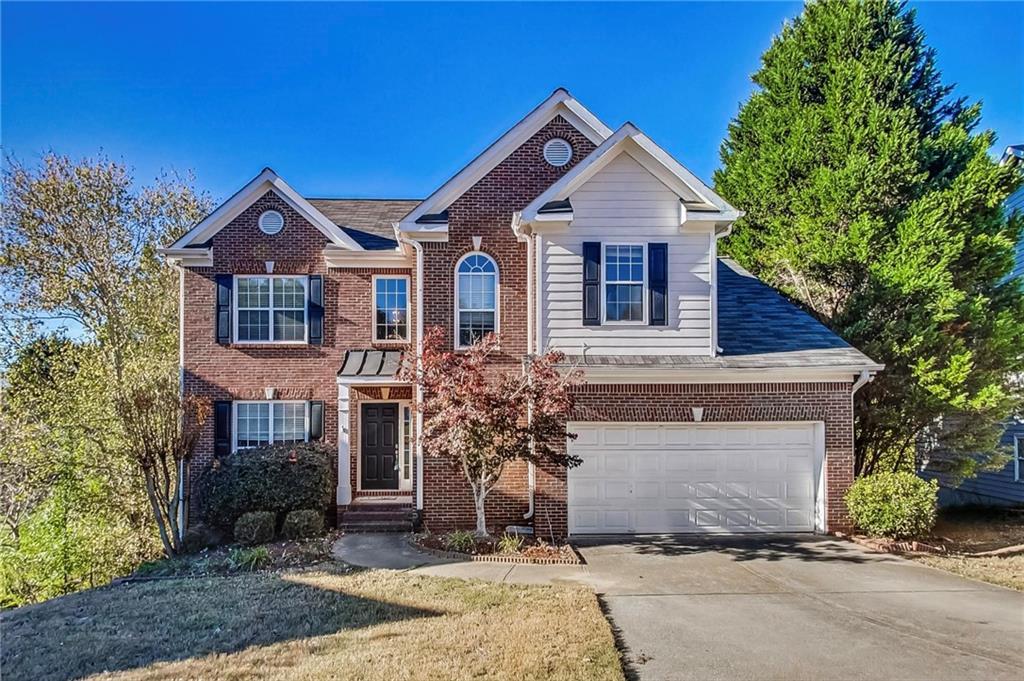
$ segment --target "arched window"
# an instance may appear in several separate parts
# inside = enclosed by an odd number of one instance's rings
[[[480,252],[472,252],[463,257],[456,266],[455,296],[456,304],[456,316],[455,323],[457,348],[467,348],[489,332],[498,332],[498,269],[493,259]]]

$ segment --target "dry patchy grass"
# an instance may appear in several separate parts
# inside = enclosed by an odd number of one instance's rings
[[[8,677],[57,680],[87,677],[110,679],[420,679],[481,678],[622,680],[622,672],[612,636],[593,594],[584,588],[522,586],[416,576],[384,571],[351,572],[323,570],[201,579],[179,579],[109,587],[77,594],[3,614],[3,670]]]
[[[928,542],[944,546],[949,551],[949,555],[922,555],[914,558],[922,563],[967,577],[1019,590],[1024,591],[1024,555],[978,557],[961,554],[987,551],[1024,544],[1024,514],[1016,511],[991,508],[973,508],[969,507],[943,510]]]
[[[1024,592],[1024,555],[1001,557],[973,557],[953,555],[946,556],[938,555],[923,555],[915,558],[919,562],[963,576],[1019,590]]]

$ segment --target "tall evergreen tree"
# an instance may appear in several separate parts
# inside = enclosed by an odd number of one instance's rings
[[[1024,299],[1019,281],[1007,279],[1022,220],[1005,214],[1001,204],[1020,182],[1018,173],[995,162],[988,153],[996,138],[991,131],[976,132],[982,107],[951,97],[953,87],[942,82],[933,51],[906,4],[889,0],[811,2],[773,41],[752,79],[757,88],[730,125],[715,180],[718,190],[746,214],[724,247],[740,263],[808,307],[819,319],[888,368],[857,395],[857,473],[910,466],[917,444],[925,439],[948,456],[961,476],[987,461],[971,454],[994,451],[1001,421],[1022,404],[1022,387],[1013,377],[1024,369]]]

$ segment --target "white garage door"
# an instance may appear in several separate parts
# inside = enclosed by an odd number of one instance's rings
[[[571,423],[568,428],[579,436],[569,444],[569,452],[582,458],[583,464],[568,471],[569,530],[571,534],[638,533],[751,532],[802,532],[815,530],[816,489],[821,463],[813,424],[791,423],[737,424]]]

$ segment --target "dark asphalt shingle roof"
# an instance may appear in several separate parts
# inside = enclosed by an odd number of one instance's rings
[[[853,349],[845,341],[800,307],[729,259],[720,259],[718,263],[718,323],[719,345],[724,356],[748,355],[763,353]]]
[[[413,199],[307,199],[309,203],[342,229],[366,250],[391,250],[397,246],[392,225],[414,208],[421,201]]]
[[[769,368],[877,366],[871,359],[850,345],[804,310],[730,260],[721,258],[717,263],[718,289],[718,344],[722,350],[716,357],[679,355],[592,355],[567,357],[566,363],[587,366],[602,366],[722,368],[752,369]]]

